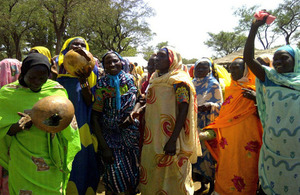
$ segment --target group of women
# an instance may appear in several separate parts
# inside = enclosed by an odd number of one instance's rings
[[[135,194],[139,192],[144,195],[151,194],[200,194],[208,188],[206,193],[219,194],[255,194],[258,189],[260,194],[298,194],[300,188],[298,179],[300,171],[299,156],[300,133],[299,108],[300,94],[299,90],[300,56],[299,49],[286,46],[280,48],[274,53],[273,66],[263,57],[259,59],[254,59],[254,40],[258,28],[265,23],[265,19],[253,23],[245,46],[244,55],[233,60],[229,67],[230,74],[223,68],[213,63],[212,59],[203,57],[196,62],[192,72],[193,78],[184,70],[180,54],[170,47],[164,47],[151,56],[148,65],[148,75],[144,82],[136,84],[138,76],[131,65],[116,52],[110,50],[100,59],[106,75],[100,76],[98,62],[93,68],[76,70],[75,76],[68,73],[64,66],[64,56],[72,49],[89,49],[88,43],[81,37],[74,37],[67,40],[63,46],[57,60],[52,60],[49,50],[43,47],[34,47],[22,63],[11,59],[1,60],[0,121],[0,188],[2,194],[8,194],[7,182],[10,194],[95,194],[101,175],[106,194]],[[48,133],[37,128],[32,122],[30,110],[38,100],[51,95],[55,95],[69,98],[75,107],[75,117],[67,128],[57,133]],[[193,181],[201,181],[202,187],[195,192]],[[130,69],[131,74],[124,71],[126,64]],[[7,71],[3,72],[4,63]]]

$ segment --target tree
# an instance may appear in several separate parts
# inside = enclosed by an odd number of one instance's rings
[[[152,33],[147,22],[144,19],[151,16],[154,14],[152,9],[142,0],[105,0],[99,1],[93,0],[95,1],[90,1],[83,12],[87,16],[84,20],[84,24],[89,26],[89,28],[84,28],[90,32],[85,32],[89,38],[91,46],[96,53],[102,53],[102,54],[108,50],[113,50],[119,53],[129,50],[132,48],[137,48],[150,40],[152,36]],[[101,9],[95,9],[95,7],[101,7]]]
[[[222,57],[238,50],[244,47],[247,37],[243,35],[239,34],[235,32],[228,32],[221,31],[221,32],[216,34],[209,32],[208,31],[208,35],[211,37],[206,41],[203,43],[217,52],[218,57]]]
[[[286,44],[290,44],[291,38],[299,38],[299,30],[297,31],[300,25],[299,20],[300,22],[300,14],[299,9],[300,11],[300,1],[298,0],[284,0],[284,3],[280,4],[279,4],[278,8],[274,11],[274,13],[277,17],[276,27],[275,32],[280,32],[284,35]],[[294,37],[292,36],[295,35]]]
[[[155,47],[153,46],[148,46],[143,48],[142,51],[144,58],[144,59],[148,61],[152,54],[156,53],[158,50],[165,46],[169,46],[169,45],[168,41],[164,41],[166,42],[161,42],[156,45]]]
[[[48,12],[47,16],[48,16],[49,20],[53,25],[56,37],[56,42],[55,46],[56,50],[55,54],[59,54],[62,45],[63,37],[64,34],[68,25],[70,25],[71,18],[72,14],[81,14],[76,12],[76,8],[84,2],[80,0],[40,0],[40,1],[44,7]]]
[[[253,16],[255,12],[259,7],[258,5],[255,5],[249,8],[247,8],[244,4],[243,6],[234,11],[234,16],[236,16],[240,17],[239,19],[238,26],[234,28],[235,32],[242,33],[248,33],[250,29],[251,25],[252,22],[254,18]],[[269,25],[265,25],[260,28],[259,29],[257,35],[257,39],[261,44],[264,49],[270,49],[272,44],[275,42],[278,37],[275,32],[269,31],[273,24]],[[272,10],[268,10],[268,12],[272,14]]]
[[[1,0],[1,10],[2,16],[0,19],[0,24],[1,36],[8,36],[6,37],[1,37],[5,46],[7,50],[7,57],[12,57],[12,51],[16,52],[15,53],[15,58],[22,61],[22,46],[21,46],[24,35],[35,25],[34,21],[32,17],[37,10],[37,7],[31,5],[36,5],[37,2],[34,0],[30,0],[30,2],[27,0],[19,0],[9,1]],[[12,44],[13,41],[13,46]]]

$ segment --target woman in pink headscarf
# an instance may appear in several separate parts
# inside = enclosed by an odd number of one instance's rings
[[[0,62],[0,79],[1,77],[0,84],[0,88],[5,85],[15,81],[18,79],[20,73],[21,63],[19,60],[15,59],[10,59],[8,58],[1,61]],[[7,170],[6,170],[0,166],[0,189],[1,195],[7,195],[9,194],[8,187],[8,174]]]

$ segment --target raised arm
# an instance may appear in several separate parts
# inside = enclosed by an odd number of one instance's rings
[[[266,17],[262,20],[256,20],[252,23],[250,31],[245,45],[244,52],[244,61],[245,61],[247,65],[255,75],[257,78],[264,82],[265,80],[265,72],[260,63],[260,62],[255,59],[254,54],[254,43],[257,32],[259,27],[265,24],[267,17]]]

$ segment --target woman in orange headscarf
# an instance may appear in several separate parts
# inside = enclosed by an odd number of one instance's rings
[[[255,105],[255,78],[252,72],[249,70],[242,57],[235,58],[230,66],[230,70],[232,79],[230,86],[225,88],[225,97],[219,115],[214,122],[204,129],[213,129],[216,134],[216,138],[206,142],[206,145],[217,162],[215,178],[215,194],[247,194],[251,195],[256,193],[258,178],[258,163],[259,153],[262,142],[261,138],[262,134],[262,127],[257,114],[257,109]]]

